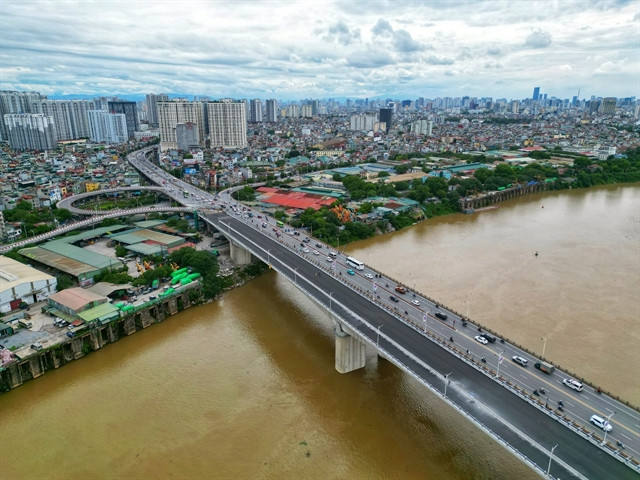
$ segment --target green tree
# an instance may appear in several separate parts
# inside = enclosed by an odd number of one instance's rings
[[[56,277],[57,279],[57,290],[60,291],[74,286],[74,283],[69,275],[65,274],[61,274]]]
[[[389,173],[385,171],[380,171],[377,176],[380,178],[389,177]]]
[[[64,222],[72,218],[72,214],[71,213],[68,209],[60,208],[56,208],[53,210],[53,214],[56,219],[61,222]]]
[[[124,246],[120,245],[116,245],[115,250],[116,256],[119,257],[123,257],[127,255],[127,250]]]

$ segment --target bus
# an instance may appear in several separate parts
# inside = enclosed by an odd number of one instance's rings
[[[364,263],[352,257],[347,257],[346,262],[346,264],[358,270],[363,270],[364,268]]]
[[[283,227],[284,225],[285,224],[281,221],[277,221],[277,226],[279,227]]]

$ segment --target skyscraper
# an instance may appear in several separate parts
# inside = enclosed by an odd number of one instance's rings
[[[238,148],[244,148],[247,144],[247,125],[245,103],[238,101],[234,101],[230,99],[225,99],[220,101],[208,103],[208,111],[210,142],[211,147]]]
[[[250,102],[250,122],[262,122],[262,103],[260,99],[252,99]]]
[[[164,94],[146,94],[146,100],[148,115],[148,120],[150,124],[157,125],[158,123],[158,102],[163,101],[169,101],[168,95]]]
[[[607,115],[614,115],[615,113],[617,101],[618,100],[614,97],[607,97],[602,99],[601,108],[600,106],[601,112],[602,114]]]
[[[384,122],[386,126],[385,128],[385,132],[388,133],[392,125],[393,112],[393,108],[382,108],[380,109],[379,120],[380,122]]]
[[[266,122],[278,122],[278,116],[277,101],[274,99],[268,99],[266,102]]]
[[[42,114],[5,114],[3,122],[6,128],[7,136],[11,148],[15,150],[51,150],[56,148],[57,136],[53,118]]]
[[[0,140],[8,140],[5,124],[2,119],[5,114],[32,113],[39,113],[37,112],[32,112],[31,105],[34,101],[38,101],[46,99],[46,97],[37,92],[0,91]]]
[[[158,102],[158,120],[160,132],[161,146],[161,150],[165,151],[170,148],[177,149],[176,125],[179,123],[192,123],[197,125],[200,146],[204,146],[205,138],[205,124],[206,104],[199,102],[189,102],[185,100],[175,100],[164,102]]]
[[[534,87],[533,94],[533,98],[532,96],[533,101],[537,101],[539,98],[540,91],[540,87]]]
[[[133,137],[135,131],[139,130],[139,125],[137,113],[137,107],[136,102],[124,101],[108,101],[108,111],[111,113],[115,113],[124,114],[126,117],[128,134],[130,138]]]
[[[53,118],[57,135],[57,140],[68,140],[84,138],[89,138],[90,134],[88,115],[88,111],[95,109],[95,105],[93,101],[85,100],[37,100],[31,103],[31,111],[34,113],[39,113]]]
[[[90,130],[90,137],[91,141],[100,143],[103,142],[113,144],[126,143],[129,137],[127,129],[126,114],[112,114],[104,110],[89,110],[88,115]]]

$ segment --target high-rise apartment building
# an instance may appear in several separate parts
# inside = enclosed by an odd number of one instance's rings
[[[176,138],[178,151],[187,151],[200,146],[200,139],[197,124],[190,122],[185,123],[180,123],[176,124]]]
[[[250,122],[262,122],[262,103],[260,99],[252,99],[250,102]]]
[[[69,140],[85,138],[89,138],[90,132],[88,117],[88,111],[96,109],[93,101],[87,100],[42,100],[32,102],[30,110],[34,113],[39,113],[53,118],[57,134],[57,141]]]
[[[206,104],[201,102],[192,102],[174,99],[175,100],[164,102],[158,102],[158,119],[160,134],[161,146],[161,150],[165,151],[170,148],[174,149],[178,148],[176,133],[176,125],[180,123],[191,123],[197,125],[199,146],[205,146],[206,133]]]
[[[169,101],[168,95],[164,94],[146,94],[146,100],[148,119],[149,123],[153,125],[158,125],[158,102],[163,101]]]
[[[238,101],[234,101],[230,99],[225,99],[220,101],[208,103],[208,112],[210,143],[211,147],[238,148],[244,148],[247,144],[247,125],[245,103]]]
[[[127,143],[129,136],[127,129],[126,114],[112,114],[105,110],[89,110],[88,115],[90,130],[90,138],[93,142],[114,144]]]
[[[134,137],[134,132],[139,129],[139,123],[137,113],[137,107],[136,102],[124,101],[108,101],[108,109],[109,113],[123,114],[126,116],[127,124],[127,129],[130,137]]]
[[[385,129],[386,133],[388,133],[392,125],[393,112],[393,108],[381,108],[380,111],[379,116],[379,120],[380,122],[384,122],[386,126]]]
[[[536,101],[539,99],[540,95],[540,87],[534,87],[532,99],[534,100],[532,101]]]
[[[359,131],[370,131],[374,130],[377,119],[374,115],[352,115],[350,118],[350,130]]]
[[[607,97],[602,99],[601,108],[600,106],[601,112],[602,114],[607,115],[614,115],[616,110],[617,99],[614,97]]]
[[[306,104],[301,106],[301,116],[307,118],[309,118],[313,116],[313,108],[311,104]]]
[[[7,114],[36,113],[31,111],[31,104],[36,101],[44,100],[46,97],[37,92],[0,91],[0,140],[7,140],[8,138],[4,122],[2,120],[3,116]]]
[[[3,118],[3,123],[6,127],[7,137],[11,148],[15,150],[51,150],[56,148],[57,136],[54,121],[52,117],[41,114],[6,114]]]
[[[273,123],[278,121],[278,112],[277,101],[274,99],[268,99],[266,102],[266,121]]]

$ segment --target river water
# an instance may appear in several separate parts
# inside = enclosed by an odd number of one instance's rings
[[[533,479],[539,477],[423,387],[369,350],[366,368],[343,376],[334,371],[334,344],[328,315],[273,271],[207,305],[193,308],[0,396],[0,479],[174,478],[261,479],[303,478],[406,479]],[[640,188],[634,186],[542,194],[501,204],[500,209],[479,214],[440,217],[399,232],[350,245],[347,251],[432,297],[540,353],[547,338],[545,356],[638,404],[640,361]]]

